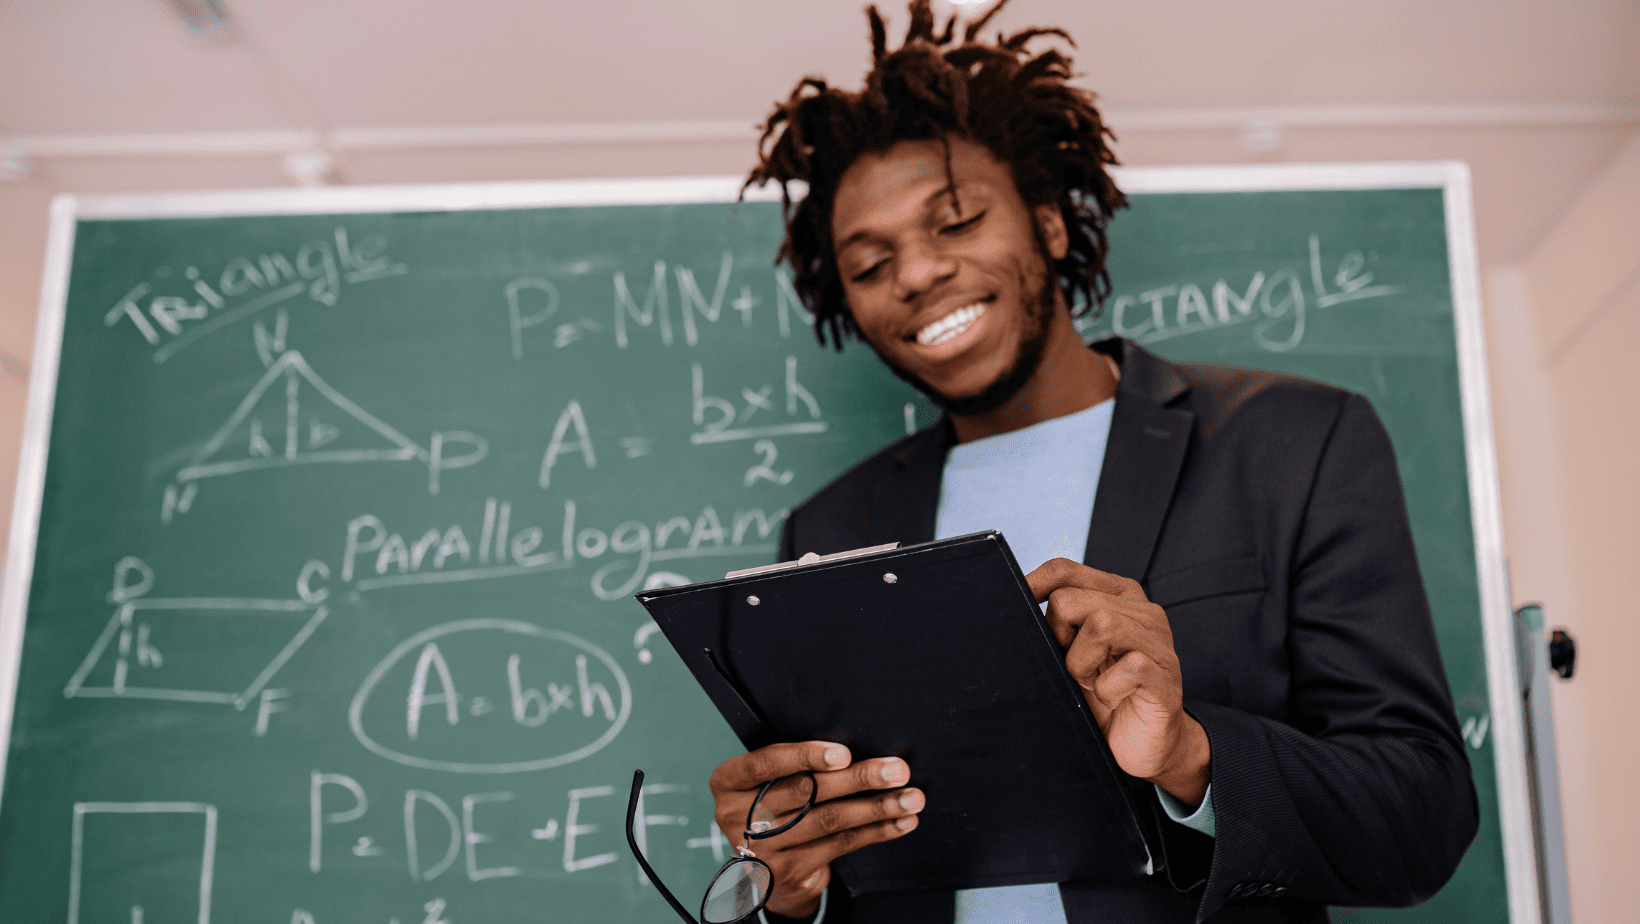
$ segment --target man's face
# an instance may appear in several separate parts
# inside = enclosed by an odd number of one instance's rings
[[[1008,166],[974,141],[950,138],[951,170],[947,177],[944,148],[938,140],[900,142],[885,152],[861,156],[845,173],[833,198],[833,230],[839,272],[855,324],[888,366],[958,416],[988,412],[1003,404],[1029,380],[1041,358],[1050,318],[1058,305],[1057,287],[1047,258],[1064,256],[1064,229],[1055,207],[1028,208],[1019,194]]]

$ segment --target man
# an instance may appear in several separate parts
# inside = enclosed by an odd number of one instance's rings
[[[914,0],[906,43],[889,52],[880,15],[869,9],[875,62],[862,92],[844,92],[810,77],[770,117],[753,183],[803,181],[807,195],[787,209],[786,259],[823,344],[858,334],[891,368],[945,408],[942,421],[871,456],[791,514],[782,538],[782,558],[1001,527],[1011,542],[1115,759],[1125,773],[1153,784],[1154,873],[1137,881],[852,896],[832,877],[830,861],[863,846],[911,834],[927,796],[907,784],[914,770],[897,758],[859,759],[834,742],[780,744],[726,760],[711,779],[720,827],[737,839],[760,784],[806,769],[816,771],[819,805],[801,825],[754,848],[776,875],[768,920],[1136,922],[1325,921],[1327,904],[1403,905],[1425,900],[1449,878],[1477,828],[1477,802],[1436,648],[1388,438],[1364,399],[1315,383],[1249,370],[1169,364],[1120,339],[1085,346],[1072,322],[1071,303],[1098,304],[1110,291],[1104,266],[1106,222],[1126,202],[1105,171],[1115,160],[1091,95],[1067,85],[1070,61],[1056,50],[1030,56],[1028,41],[1060,30],[1029,30],[987,45],[936,26],[927,0]]]

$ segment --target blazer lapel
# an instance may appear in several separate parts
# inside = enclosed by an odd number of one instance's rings
[[[871,534],[877,542],[897,541],[908,544],[932,540],[934,536],[943,469],[948,448],[955,441],[949,420],[942,416],[938,422],[921,430],[895,448],[891,454],[894,465],[892,474],[878,483],[871,518]]]
[[[1121,353],[1122,368],[1109,439],[1096,492],[1084,562],[1095,569],[1143,581],[1174,491],[1194,426],[1194,414],[1186,408],[1169,406],[1188,394],[1188,385],[1174,368],[1129,341],[1109,340],[1093,345],[1096,350],[1109,354]]]

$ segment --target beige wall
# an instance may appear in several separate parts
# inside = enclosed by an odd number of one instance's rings
[[[0,505],[0,562],[4,562],[9,546],[12,503],[22,439],[23,420],[33,348],[34,323],[44,255],[46,218],[51,193],[42,183],[0,182]],[[0,567],[0,588],[4,587],[4,569]]]
[[[1634,784],[1640,760],[1640,720],[1635,712],[1633,660],[1640,649],[1640,607],[1630,581],[1640,562],[1640,421],[1634,378],[1640,346],[1640,139],[1636,133],[1519,264],[1490,270],[1486,282],[1488,335],[1505,524],[1515,601],[1542,601],[1549,626],[1566,626],[1578,641],[1579,657],[1575,678],[1554,684],[1554,705],[1574,920],[1582,924],[1616,924],[1640,920],[1631,882],[1640,852],[1640,789]]]

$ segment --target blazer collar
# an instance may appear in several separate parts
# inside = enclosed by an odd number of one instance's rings
[[[1143,581],[1179,477],[1194,426],[1194,414],[1187,408],[1188,385],[1176,368],[1129,341],[1112,338],[1093,344],[1093,350],[1118,357],[1122,370],[1112,424],[1096,494],[1083,562],[1099,570]]]
[[[946,416],[942,415],[939,420],[895,444],[888,452],[893,468],[876,486],[870,531],[874,542],[898,541],[909,544],[931,540],[934,535],[944,462],[949,448],[955,441],[954,429]]]
[[[1109,337],[1090,347],[1117,360],[1122,369],[1111,430],[1095,499],[1084,562],[1098,569],[1137,579],[1144,577],[1180,473],[1195,417],[1183,404],[1190,388],[1173,366],[1127,340]],[[909,543],[931,540],[934,535],[944,460],[956,437],[948,418],[943,418],[898,443],[888,451],[893,473],[878,483],[872,518],[872,535]]]

